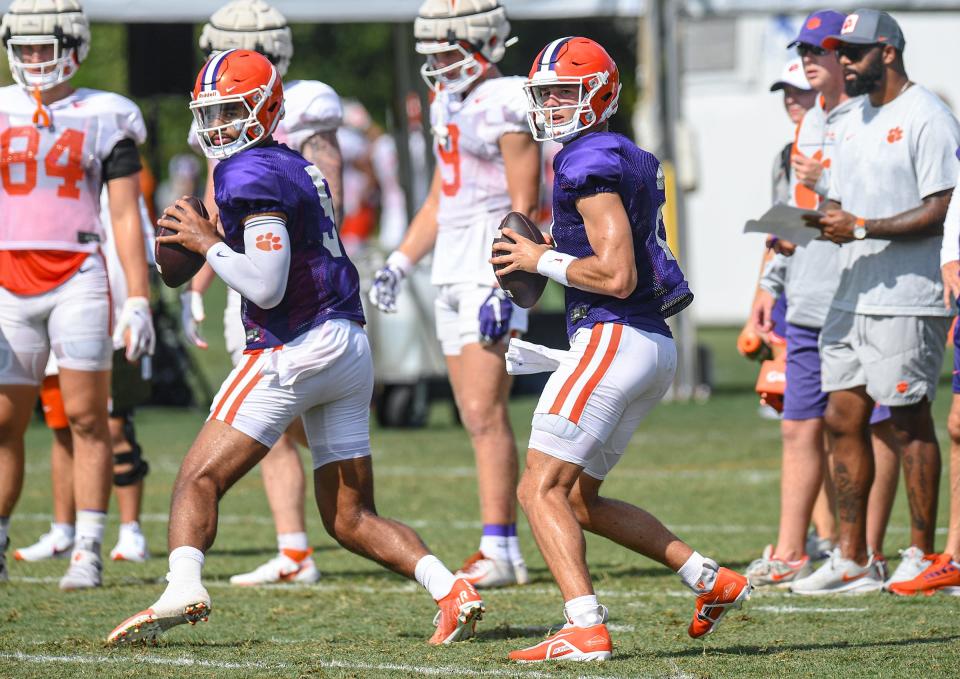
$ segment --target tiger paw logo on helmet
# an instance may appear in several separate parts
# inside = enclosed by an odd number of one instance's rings
[[[466,89],[486,72],[491,65],[500,61],[506,50],[516,39],[509,39],[510,27],[505,10],[497,0],[426,0],[421,6],[414,24],[417,52],[427,57],[420,71],[425,82],[435,92],[459,93]]]
[[[197,78],[190,107],[197,124],[196,136],[208,158],[224,159],[259,143],[273,133],[284,113],[282,81],[277,69],[264,55],[254,51],[237,49],[215,53],[203,66]]]
[[[590,39],[581,37],[566,37],[552,41],[537,56],[524,87],[528,100],[528,122],[536,141],[554,140],[561,142],[570,141],[584,131],[609,119],[617,110],[621,87],[617,65],[602,46]]]
[[[89,53],[90,33],[89,23],[78,0],[59,0],[55,3],[45,0],[13,0],[0,25],[0,36],[7,51],[8,60],[13,78],[21,87],[42,91],[50,89],[70,79]]]

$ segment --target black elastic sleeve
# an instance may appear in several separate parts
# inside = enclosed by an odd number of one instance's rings
[[[130,138],[122,138],[113,148],[108,156],[102,162],[102,174],[104,182],[132,175],[140,171],[142,167],[138,150],[135,141]]]

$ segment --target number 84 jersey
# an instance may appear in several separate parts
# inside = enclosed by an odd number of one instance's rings
[[[446,96],[442,91],[432,103],[430,111],[435,140],[434,148],[441,184],[438,214],[438,232],[433,261],[432,282],[436,285],[473,282],[493,285],[495,280],[488,262],[490,245],[500,220],[511,208],[504,163],[499,144],[500,138],[507,133],[529,133],[526,117],[527,104],[523,89],[523,77],[501,77],[483,81],[460,100]],[[446,135],[437,134],[445,129]]]
[[[43,109],[49,117],[50,126],[39,127],[32,121],[37,108],[36,101],[17,85],[0,88],[0,250],[47,250],[91,252],[105,239],[99,216],[103,162],[121,139],[129,138],[140,144],[145,140],[146,132],[141,112],[133,102],[117,94],[83,88]]]

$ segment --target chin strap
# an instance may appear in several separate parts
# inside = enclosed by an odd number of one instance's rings
[[[51,122],[50,117],[43,104],[41,91],[38,86],[33,89],[32,95],[36,102],[37,108],[33,114],[32,121],[35,126],[44,127],[51,127]]]

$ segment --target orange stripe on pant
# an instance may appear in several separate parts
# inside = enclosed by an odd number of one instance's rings
[[[597,349],[601,338],[603,325],[597,324],[592,328],[591,337],[588,346],[576,369],[566,381],[557,396],[550,410],[550,414],[559,414],[567,397],[575,384],[588,367]]]
[[[616,355],[623,331],[623,326],[619,324],[614,324],[608,346],[597,369],[589,379],[576,401],[569,418],[572,423],[577,425],[588,400],[607,371]]]
[[[229,409],[223,421],[228,425],[232,425],[236,415],[245,398],[255,387],[259,382],[263,375],[263,371],[259,371],[255,377],[249,382],[239,394],[232,405]]]
[[[222,398],[217,404],[210,419],[218,419],[221,410],[230,397],[233,392],[245,377],[259,358],[259,355],[249,355],[244,366],[230,385],[224,394]]]

